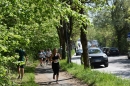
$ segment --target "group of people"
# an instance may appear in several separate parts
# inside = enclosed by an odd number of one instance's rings
[[[38,52],[38,56],[41,67],[42,66],[47,64],[50,63],[50,57],[52,53],[50,49],[47,49],[47,51],[41,50]]]
[[[53,75],[53,79],[56,79],[56,83],[58,83],[59,73],[60,66],[59,65],[59,59],[61,59],[61,58],[60,54],[59,54],[57,49],[55,47],[51,53],[51,50],[49,49],[45,52],[44,50],[40,50],[38,54],[40,63],[41,66],[43,61],[45,63],[46,62],[50,62],[52,65]],[[18,61],[25,61],[26,63],[27,59],[27,56],[24,50],[20,49],[16,49],[15,52],[19,54],[19,58]],[[24,70],[24,64],[20,65],[20,64],[17,65],[18,69],[18,75],[19,73],[18,78],[18,79],[22,79],[23,78]]]
[[[61,59],[61,57],[56,48],[55,47],[51,53],[51,50],[49,49],[45,52],[44,50],[40,50],[38,54],[40,64],[42,67],[42,64],[46,65],[44,64],[48,63],[52,64],[53,74],[53,79],[56,79],[56,83],[58,83],[59,71],[60,68],[59,63],[59,59]]]

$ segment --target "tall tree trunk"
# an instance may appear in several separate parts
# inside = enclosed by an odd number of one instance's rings
[[[64,39],[62,45],[62,49],[63,47],[62,51],[62,55],[63,59],[66,59],[66,38],[67,40],[66,33],[66,27],[67,29],[66,22],[64,20],[62,25],[63,25],[62,31],[63,30],[62,34],[64,38],[62,39]]]
[[[81,32],[81,36],[80,34],[82,46],[83,51],[82,58],[83,56],[84,68],[85,69],[87,68],[90,67],[89,58],[88,54],[88,50],[87,41],[88,43],[86,33],[84,32],[84,28],[86,30],[87,29],[87,25],[84,25],[83,23],[83,27],[80,28]],[[81,8],[80,13],[80,14],[84,14],[84,12],[83,8]]]
[[[66,57],[66,56],[65,50],[66,52],[65,44],[65,37],[66,39],[65,34],[65,27],[66,29],[65,21],[64,23],[62,19],[61,18],[60,23],[63,27],[57,27],[57,30],[59,37],[60,46],[62,46],[62,59],[65,59]]]
[[[71,46],[72,48],[71,43],[70,37],[72,32],[73,26],[73,19],[71,15],[69,19],[70,20],[69,27],[70,29],[69,34],[69,38],[68,42],[69,46],[69,63],[71,63]]]
[[[69,23],[67,23],[68,28],[67,29],[67,54],[68,58],[67,59],[67,63],[71,63],[71,44],[70,39],[73,27],[73,20],[72,16],[69,16]],[[69,2],[70,6],[72,6],[73,0],[70,0]],[[71,7],[71,9],[72,9],[72,8]]]

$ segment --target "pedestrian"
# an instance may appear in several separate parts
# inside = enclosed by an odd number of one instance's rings
[[[50,63],[51,65],[50,57],[52,53],[49,47],[46,52],[47,61],[46,59],[47,63]]]
[[[46,65],[46,51],[42,50],[42,56],[43,60],[42,58],[43,64],[44,65]]]
[[[59,67],[60,69],[59,63],[60,55],[61,54],[57,53],[57,49],[55,47],[52,52],[51,58],[52,62],[53,76],[53,78],[54,80],[56,75],[56,83],[58,83],[59,73]]]
[[[40,66],[42,66],[43,60],[43,56],[44,58],[42,50],[39,50],[38,55],[39,60],[40,64]]]
[[[24,65],[25,65],[27,61],[27,57],[26,53],[23,49],[19,48],[21,49],[16,49],[15,52],[19,54],[18,62],[19,62],[17,65],[18,71],[18,75],[19,73],[18,78],[18,79],[22,79],[24,74]],[[23,63],[22,64],[22,62],[23,62]],[[24,64],[24,62],[25,62],[25,63]]]
[[[59,49],[58,50],[59,55],[60,53],[61,59],[62,57],[62,47],[61,45]]]

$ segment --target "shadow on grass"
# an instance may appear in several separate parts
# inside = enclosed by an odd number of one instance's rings
[[[28,82],[23,82],[19,85],[22,86],[40,86],[38,84],[33,81],[26,81]]]
[[[25,73],[34,73],[35,72],[35,68],[36,67],[26,66],[24,70],[27,72]]]
[[[97,82],[94,81],[87,86],[96,86],[95,83]]]

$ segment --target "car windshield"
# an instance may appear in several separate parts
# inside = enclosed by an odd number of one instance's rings
[[[91,54],[101,53],[102,52],[98,49],[89,49],[88,53]]]

